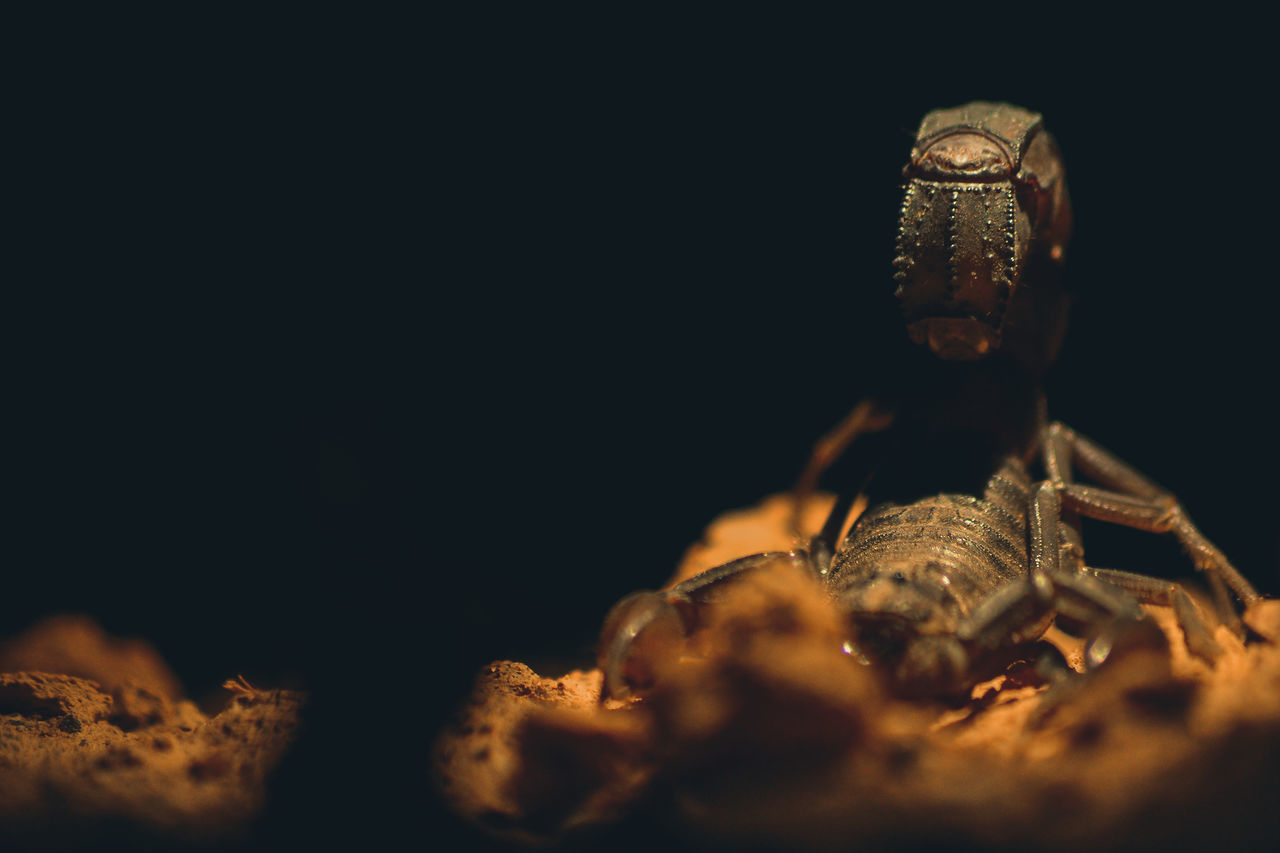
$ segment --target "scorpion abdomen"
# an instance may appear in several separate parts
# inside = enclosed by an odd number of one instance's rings
[[[863,619],[880,617],[901,619],[922,633],[954,632],[959,622],[996,590],[1027,575],[1027,506],[1030,484],[1023,466],[1011,459],[988,483],[984,498],[943,493],[908,505],[885,504],[860,517],[838,551],[826,582],[847,612]]]

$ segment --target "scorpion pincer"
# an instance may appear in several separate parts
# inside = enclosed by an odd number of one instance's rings
[[[807,569],[847,617],[846,651],[879,670],[894,693],[906,697],[964,697],[973,686],[1038,653],[1035,646],[1056,618],[1081,629],[1086,639],[1085,666],[1101,666],[1119,643],[1156,634],[1140,603],[1170,606],[1193,654],[1212,663],[1221,649],[1184,587],[1153,576],[1086,566],[1079,526],[1081,516],[1175,536],[1210,583],[1219,620],[1243,637],[1232,594],[1247,607],[1261,600],[1255,589],[1192,523],[1175,497],[1109,452],[1046,416],[1038,379],[1054,358],[1063,335],[1067,300],[1059,279],[1072,219],[1060,154],[1038,115],[1009,105],[976,102],[925,116],[908,162],[895,259],[897,292],[910,339],[933,353],[929,375],[872,406],[888,415],[876,440],[864,441],[860,468],[838,497],[822,531],[797,550],[755,554],[721,565],[660,592],[636,592],[620,601],[606,618],[598,653],[607,695],[622,698],[646,688],[728,586],[779,559]],[[877,484],[896,497],[916,486],[895,479],[895,461],[924,458],[933,446],[969,448],[960,456],[986,462],[982,495],[949,493],[874,504],[836,545],[855,500]],[[809,485],[869,421],[852,417],[833,439],[820,444],[800,483]],[[1043,471],[1035,481],[1028,472],[1033,463]]]

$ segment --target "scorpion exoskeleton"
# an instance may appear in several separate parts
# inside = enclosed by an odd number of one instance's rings
[[[624,697],[649,683],[655,655],[672,653],[644,636],[687,636],[704,620],[702,611],[737,579],[780,559],[801,565],[820,581],[848,618],[847,652],[879,668],[896,694],[911,697],[957,697],[1026,656],[1058,616],[1085,629],[1085,666],[1098,667],[1123,637],[1151,632],[1140,602],[1171,606],[1191,653],[1212,663],[1222,650],[1184,587],[1158,577],[1086,566],[1079,528],[1081,516],[1175,536],[1210,583],[1220,621],[1243,637],[1231,592],[1247,607],[1260,599],[1254,588],[1194,526],[1175,497],[1111,454],[1046,415],[1039,379],[1056,354],[1064,331],[1067,299],[1059,276],[1072,220],[1060,154],[1038,115],[1006,104],[977,102],[925,116],[908,163],[895,261],[898,292],[910,339],[933,353],[917,378],[896,390],[895,398],[864,403],[819,447],[797,486],[797,502],[813,487],[819,473],[861,432],[878,429],[852,446],[857,469],[819,532],[802,549],[751,555],[711,569],[661,592],[636,592],[616,604],[605,622],[599,649],[607,696]],[[936,490],[896,475],[906,470],[942,472],[947,461],[981,477],[986,486],[919,499]],[[881,503],[862,515],[835,548],[858,494],[871,493],[872,475],[898,503]],[[1044,470],[1038,481],[1027,472],[1034,463]],[[1095,484],[1076,483],[1077,472]]]

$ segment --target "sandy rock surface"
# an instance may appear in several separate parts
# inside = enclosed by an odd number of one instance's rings
[[[68,674],[96,681],[108,694],[126,681],[155,694],[174,701],[185,695],[178,679],[154,647],[142,639],[110,637],[91,617],[77,614],[60,614],[43,620],[16,637],[0,645],[0,672],[33,671]]]
[[[1280,601],[1266,601],[1247,612],[1248,644],[1219,627],[1215,638],[1226,651],[1213,667],[1189,655],[1172,615],[1161,607],[1147,608],[1168,639],[1168,649],[1146,645],[1116,656],[1079,688],[1046,703],[1047,686],[1028,664],[975,688],[970,699],[957,707],[893,699],[875,674],[840,651],[841,618],[822,591],[790,566],[782,565],[733,590],[650,694],[629,702],[599,702],[601,675],[598,670],[545,679],[519,663],[498,662],[486,667],[456,719],[437,739],[434,757],[438,789],[457,812],[502,838],[550,844],[597,835],[624,842],[630,826],[662,826],[673,842],[823,849],[941,843],[1026,849],[1245,848],[1280,838],[1280,817],[1273,808],[1280,784]],[[791,547],[785,498],[771,498],[755,509],[724,515],[691,550],[673,582],[743,554]],[[1048,639],[1078,664],[1081,642],[1055,629]]]
[[[178,683],[159,656],[143,642],[111,639],[85,617],[58,617],[0,648],[0,659],[8,664],[42,662],[52,671],[0,671],[0,843],[43,844],[78,843],[107,830],[112,841],[150,840],[159,844],[236,838],[263,806],[266,779],[296,733],[302,696],[296,692],[256,690],[242,681],[228,683],[230,702],[212,717],[182,697]],[[100,675],[105,683],[79,676],[85,673]]]

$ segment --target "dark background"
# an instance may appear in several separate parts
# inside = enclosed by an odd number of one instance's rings
[[[1077,226],[1066,269],[1079,294],[1068,342],[1047,385],[1052,412],[1177,492],[1203,530],[1267,593],[1280,583],[1273,505],[1276,292],[1270,170],[1255,120],[1269,96],[1246,48],[1227,61],[1131,34],[1058,46],[1012,38],[1004,51],[924,50],[927,39],[889,39],[882,28],[762,19],[550,21],[496,15],[492,21],[255,22],[210,45],[185,36],[87,56],[51,51],[25,69],[29,101],[14,120],[23,268],[11,271],[9,400],[9,556],[0,626],[9,635],[52,612],[91,612],[113,633],[151,639],[199,699],[236,672],[263,686],[302,685],[315,695],[306,733],[280,772],[262,838],[365,838],[403,829],[457,830],[432,798],[425,772],[429,742],[480,666],[497,657],[528,661],[548,674],[586,664],[606,608],[628,590],[660,584],[709,519],[789,486],[814,442],[894,366],[885,356],[902,338],[889,275],[902,165],[924,112],[982,97],[1039,109],[1064,150]],[[1087,530],[1092,562],[1191,575],[1175,546],[1148,536]]]

